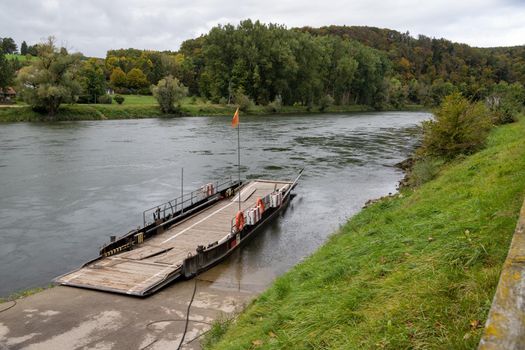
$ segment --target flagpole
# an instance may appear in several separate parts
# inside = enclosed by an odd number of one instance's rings
[[[240,123],[239,121],[237,125],[238,137],[238,173],[239,187],[241,183],[241,176],[240,159],[241,161],[240,154]],[[239,211],[241,211],[241,192],[239,189]]]

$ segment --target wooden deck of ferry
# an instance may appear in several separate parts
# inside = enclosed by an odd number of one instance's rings
[[[183,275],[183,269],[184,261],[190,256],[195,256],[197,247],[201,246],[206,247],[214,246],[232,235],[232,221],[239,209],[238,194],[228,198],[221,198],[214,203],[174,224],[167,229],[158,231],[155,235],[136,244],[130,248],[113,254],[109,256],[102,256],[74,271],[56,278],[55,282],[60,284],[142,296],[149,294],[166,281],[171,281]],[[258,198],[262,198],[276,191],[288,192],[293,182],[261,180],[253,180],[240,188],[242,210],[254,207]],[[230,244],[227,249],[233,249],[235,244]]]

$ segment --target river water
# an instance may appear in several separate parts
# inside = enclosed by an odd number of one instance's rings
[[[237,133],[230,125],[231,117],[188,117],[190,118],[46,123],[17,123],[0,125],[0,297],[18,290],[49,284],[52,278],[77,267],[98,254],[99,247],[108,240],[110,235],[121,235],[142,224],[142,210],[180,195],[180,171],[184,167],[184,189],[190,191],[210,181],[237,176]],[[402,173],[392,166],[407,157],[417,141],[417,124],[431,116],[427,113],[413,112],[383,112],[379,113],[304,115],[241,117],[242,177],[249,178],[292,179],[299,169],[306,168],[296,191],[297,195],[285,212],[239,252],[222,264],[222,269],[229,269],[242,279],[242,274],[255,274],[262,284],[266,284],[315,250],[350,216],[357,212],[367,200],[394,192]]]

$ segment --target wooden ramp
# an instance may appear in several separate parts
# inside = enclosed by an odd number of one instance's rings
[[[156,235],[131,249],[108,257],[102,257],[77,270],[56,278],[55,282],[60,284],[142,296],[154,290],[166,280],[172,280],[181,275],[184,261],[189,256],[194,255],[199,245],[207,246],[230,235],[232,219],[238,211],[238,195],[223,199],[176,224],[164,232]],[[243,186],[241,190],[241,208],[244,210],[255,206],[257,200],[277,190],[286,190],[291,186],[290,182],[255,180]]]

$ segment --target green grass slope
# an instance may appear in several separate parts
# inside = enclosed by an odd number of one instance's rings
[[[360,212],[312,256],[281,277],[233,322],[215,325],[206,337],[205,347],[212,349],[475,349],[479,341],[513,233],[525,190],[525,118],[517,123],[496,128],[491,134],[485,149],[446,166],[436,179],[415,190],[406,190],[396,197],[383,200]]]

